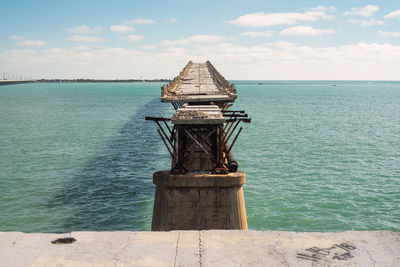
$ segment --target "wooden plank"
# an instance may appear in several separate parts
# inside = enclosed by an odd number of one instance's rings
[[[163,89],[161,101],[166,102],[180,101],[187,102],[195,102],[227,101],[225,102],[233,101],[237,97],[236,92],[231,90],[231,86],[229,84],[215,69],[209,62],[203,63],[194,63],[190,62],[176,79],[170,84],[165,87],[173,89],[167,90]]]

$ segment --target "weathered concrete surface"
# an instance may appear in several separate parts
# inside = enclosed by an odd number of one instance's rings
[[[247,220],[245,208],[245,204],[242,185],[245,183],[245,174],[241,172],[222,174],[200,173],[172,174],[168,171],[160,171],[153,174],[153,181],[156,186],[152,223],[152,231],[188,230],[228,229],[243,230],[247,230]]]
[[[388,231],[350,232],[336,233],[302,233],[271,231],[175,231],[171,232],[74,232],[66,234],[27,234],[16,232],[0,232],[0,266],[364,266],[400,266],[400,233]],[[51,241],[61,237],[74,237],[77,241],[71,244],[59,245],[51,244]]]

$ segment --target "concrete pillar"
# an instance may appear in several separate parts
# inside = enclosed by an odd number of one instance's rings
[[[156,186],[152,225],[152,231],[190,230],[231,229],[236,229],[247,230],[247,222],[243,192],[242,186],[245,182],[245,173],[239,172],[224,174],[197,174],[193,173],[181,174],[172,174],[168,171],[160,171],[153,174],[153,182]]]

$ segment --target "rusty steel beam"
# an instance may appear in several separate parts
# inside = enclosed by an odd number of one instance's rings
[[[229,134],[227,136],[225,135],[226,137],[223,141],[223,146],[225,146],[228,142],[231,136],[237,127],[240,122],[240,120],[237,120],[237,121],[234,127],[232,127],[234,128],[225,134]]]
[[[168,136],[165,132],[163,128],[160,124],[159,121],[155,121],[160,129],[164,135],[165,137],[168,141],[171,146],[172,147],[173,147],[173,143],[171,141],[169,137],[168,139]]]
[[[212,144],[209,144],[207,141],[208,138],[214,133],[215,133],[216,129],[214,129],[214,130],[208,133],[206,137],[202,138],[203,139],[199,142],[201,143],[205,143],[210,149],[212,148]],[[188,144],[188,147],[190,147],[194,142],[195,141],[190,141],[192,142]],[[199,136],[193,132],[192,133],[192,134],[197,136],[197,138],[201,138],[201,136]],[[190,153],[192,152],[190,151],[189,151]]]
[[[163,121],[170,134],[171,136],[172,134],[172,132],[166,121],[165,120]]]
[[[235,137],[231,145],[230,146],[229,151],[228,149],[227,153],[228,155],[231,151],[231,150],[233,147],[235,143],[243,128],[244,127],[241,127]]]
[[[233,113],[235,114],[223,114],[224,117],[228,117],[243,118],[247,118],[248,116],[248,114],[237,114]]]
[[[209,156],[210,156],[209,152],[203,147],[201,143],[197,140],[185,129],[184,130],[188,135],[196,144],[196,145],[200,148]]]
[[[225,114],[226,113],[233,113],[231,114],[239,113],[243,114],[246,112],[243,110],[222,110],[221,112]]]
[[[171,157],[173,157],[173,153],[171,151],[169,147],[164,139],[164,138],[161,133],[159,129],[157,129],[157,131],[159,134],[163,142],[168,150],[169,154],[170,152]]]
[[[157,117],[145,116],[145,120],[158,121],[171,121],[171,118],[159,117]]]
[[[247,123],[250,123],[251,122],[251,118],[241,118],[235,119],[235,118],[233,119],[226,119],[225,121],[226,123],[239,121]]]

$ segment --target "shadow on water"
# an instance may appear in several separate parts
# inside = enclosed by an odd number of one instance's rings
[[[152,181],[152,173],[160,166],[160,162],[169,162],[169,156],[161,147],[155,124],[144,120],[144,115],[154,114],[161,115],[165,113],[165,107],[158,98],[145,104],[118,133],[116,139],[111,141],[107,146],[90,160],[81,170],[68,180],[62,189],[50,198],[48,208],[57,210],[58,215],[61,211],[60,225],[54,226],[56,232],[65,232],[81,230],[87,231],[92,230],[98,231],[117,230],[150,230],[154,192]]]

